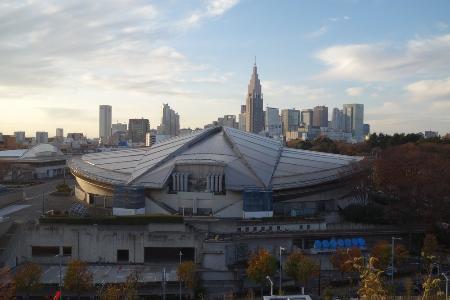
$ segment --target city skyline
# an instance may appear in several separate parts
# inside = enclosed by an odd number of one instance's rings
[[[82,132],[91,137],[98,136],[98,106],[105,103],[114,107],[112,121],[126,122],[132,118],[148,118],[155,129],[161,118],[161,105],[168,102],[181,116],[180,127],[200,127],[225,114],[238,116],[241,104],[245,103],[246,87],[255,54],[263,87],[264,107],[308,109],[325,104],[331,110],[345,103],[362,103],[365,108],[365,123],[370,123],[372,132],[417,132],[431,129],[443,134],[449,131],[450,85],[450,51],[449,2],[435,0],[432,5],[423,2],[400,1],[393,3],[382,1],[333,1],[327,4],[310,1],[275,4],[264,1],[231,1],[192,2],[179,5],[157,2],[150,3],[133,2],[95,7],[88,2],[75,7],[70,2],[18,4],[5,2],[2,8],[0,46],[2,67],[0,90],[0,103],[3,115],[0,121],[0,132],[11,134],[16,131],[25,131],[28,137],[39,131],[54,132],[56,128],[64,128],[64,132]],[[265,24],[253,24],[251,15],[270,21]],[[200,105],[203,113],[197,113]]]

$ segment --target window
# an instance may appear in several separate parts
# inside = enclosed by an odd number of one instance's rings
[[[299,230],[303,230],[303,225],[299,225]]]
[[[272,231],[273,230],[272,226],[269,226],[269,231]]]
[[[59,247],[57,246],[32,246],[32,256],[35,257],[53,257],[57,255],[59,255],[60,251]]]
[[[241,227],[238,227],[237,230],[239,232],[243,231],[242,230]]]
[[[249,227],[245,227],[245,232],[249,232]]]
[[[68,246],[64,246],[63,249],[63,256],[72,256],[72,247]]]
[[[122,250],[117,250],[117,261],[120,262],[129,262],[129,250],[127,249],[120,249]]]
[[[261,228],[261,232],[264,232],[265,230],[265,226],[262,226]]]
[[[281,230],[281,226],[278,225],[277,227],[277,231],[280,231]]]
[[[255,225],[253,228],[254,233],[255,232],[257,231],[257,227]]]
[[[306,229],[309,230],[310,229],[310,225],[308,225],[310,224],[306,225]]]

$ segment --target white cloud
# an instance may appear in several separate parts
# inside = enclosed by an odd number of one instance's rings
[[[221,16],[238,4],[239,0],[209,0],[204,8],[197,10],[193,12],[187,17],[181,20],[178,25],[181,29],[185,29],[199,24],[205,19]]]
[[[416,75],[427,75],[431,74],[435,75],[447,73],[450,66],[450,34],[428,38],[419,38],[408,41],[403,47],[396,47],[385,43],[340,45],[327,48],[317,53],[317,58],[321,60],[327,68],[319,77],[324,79],[352,80],[365,82],[382,81],[387,81],[407,78]]]
[[[328,32],[328,27],[324,25],[318,29],[312,32],[306,34],[305,36],[309,38],[316,38],[321,36]]]
[[[346,89],[346,93],[350,96],[359,96],[364,92],[364,88],[360,87],[351,87]]]
[[[440,80],[424,80],[415,82],[408,85],[405,88],[410,94],[413,98],[413,100],[419,101],[423,101],[441,99],[450,99],[450,76],[448,78]]]
[[[435,25],[437,29],[441,30],[445,30],[449,28],[449,26],[446,22],[438,21],[440,22],[436,22]]]

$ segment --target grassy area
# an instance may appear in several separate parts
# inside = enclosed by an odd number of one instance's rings
[[[66,224],[87,225],[91,225],[95,224],[102,225],[145,225],[153,223],[183,223],[183,216],[153,215],[143,215],[141,216],[113,216],[91,217],[82,217],[60,216],[53,216],[41,217],[38,221],[42,224]]]

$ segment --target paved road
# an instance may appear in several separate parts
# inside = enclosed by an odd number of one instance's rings
[[[31,186],[23,188],[24,196],[24,201],[22,201],[6,207],[0,210],[0,215],[2,215],[2,211],[6,212],[7,216],[11,218],[14,222],[22,223],[39,218],[41,216],[43,208],[43,198],[47,199],[50,193],[55,191],[57,185],[63,183],[63,179],[61,178],[47,181],[41,184]],[[70,180],[66,180],[67,184],[73,186],[73,180],[69,179]],[[45,206],[44,204],[44,210],[47,210]]]

